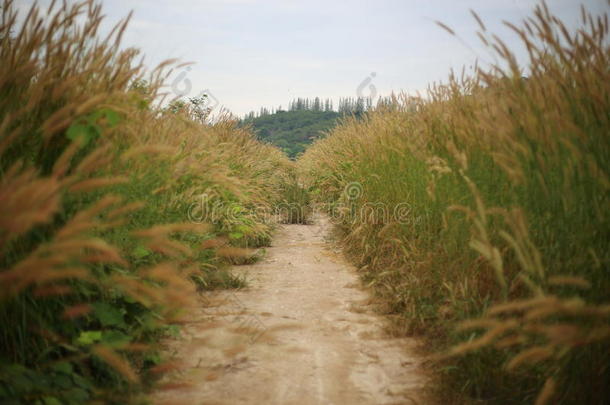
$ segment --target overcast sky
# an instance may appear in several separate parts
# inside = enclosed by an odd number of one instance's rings
[[[388,94],[392,91],[423,91],[429,83],[446,80],[451,67],[459,71],[463,66],[470,67],[477,59],[482,63],[493,61],[491,53],[481,46],[475,34],[478,28],[468,9],[473,9],[481,16],[490,31],[497,32],[513,49],[518,49],[516,36],[501,24],[502,19],[517,23],[530,14],[537,1],[529,0],[378,0],[374,1],[334,0],[102,0],[103,10],[107,16],[105,29],[133,10],[134,16],[124,38],[124,45],[139,47],[146,56],[146,63],[150,66],[170,57],[195,62],[194,66],[177,71],[169,82],[168,90],[193,96],[207,90],[218,103],[240,116],[261,107],[287,106],[289,101],[298,97],[350,97]],[[609,11],[608,0],[548,0],[549,7],[570,26],[575,27],[579,20],[580,3],[596,14]],[[453,37],[434,23],[438,20],[453,28],[459,38]],[[18,0],[17,4],[24,8],[33,1]]]

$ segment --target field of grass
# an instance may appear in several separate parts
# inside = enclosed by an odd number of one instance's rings
[[[128,20],[120,22],[107,39],[98,35],[103,9],[89,1],[32,9],[25,19],[17,19],[13,0],[2,0],[0,16],[0,404],[147,403],[146,390],[171,366],[164,362],[160,339],[177,334],[186,309],[197,304],[198,291],[242,286],[244,282],[227,272],[229,265],[256,261],[256,249],[270,243],[275,218],[288,223],[308,223],[313,201],[324,205],[343,233],[343,245],[400,333],[424,336],[429,341],[440,394],[450,403],[523,404],[608,404],[610,395],[610,57],[608,16],[591,16],[583,9],[580,29],[574,34],[540,5],[529,20],[510,26],[520,37],[529,53],[529,64],[519,67],[512,52],[480,22],[480,38],[502,62],[497,66],[459,77],[450,74],[447,83],[432,87],[424,98],[402,96],[356,118],[342,118],[340,125],[310,147],[295,165],[280,149],[260,142],[231,116],[212,118],[194,102],[163,103],[166,80],[177,62],[169,61],[150,71],[141,66],[139,51],[120,46]]]
[[[13,1],[3,1],[0,11],[0,349],[0,403],[24,404],[141,403],[146,386],[165,368],[158,343],[161,337],[176,333],[184,309],[195,302],[197,290],[240,286],[243,282],[227,273],[226,266],[252,254],[252,249],[268,244],[272,230],[266,212],[280,199],[291,163],[279,149],[262,144],[230,118],[211,121],[195,105],[181,103],[164,109],[159,98],[164,80],[176,63],[168,62],[149,72],[140,65],[138,50],[119,47],[127,21],[120,22],[108,39],[97,35],[103,10],[90,1],[63,6],[60,1],[50,10],[33,8],[23,23],[18,23]]]
[[[480,25],[480,38],[502,62],[488,70],[478,69],[474,75],[450,76],[446,84],[431,87],[425,98],[400,97],[391,107],[379,108],[360,120],[346,119],[326,137],[315,142],[297,163],[319,203],[324,203],[344,232],[344,246],[401,331],[425,336],[433,344],[437,369],[448,403],[535,404],[607,404],[610,399],[610,209],[610,59],[608,16],[591,16],[583,9],[580,29],[573,34],[542,5],[525,21],[509,26],[520,36],[529,53],[529,65],[520,67],[511,51],[474,15]]]

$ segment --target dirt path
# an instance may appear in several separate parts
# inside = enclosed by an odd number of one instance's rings
[[[360,289],[357,273],[325,239],[329,226],[323,217],[316,225],[282,225],[265,258],[257,264],[237,267],[235,271],[244,273],[251,287],[241,291],[212,294],[205,297],[207,307],[194,312],[193,321],[185,326],[184,338],[171,345],[182,364],[175,378],[179,377],[190,382],[188,386],[169,386],[155,395],[154,400],[156,404],[279,404],[337,404],[423,404],[421,389],[426,380],[414,350],[416,343],[413,339],[390,338],[383,333],[383,318],[375,315],[367,304],[368,294]]]

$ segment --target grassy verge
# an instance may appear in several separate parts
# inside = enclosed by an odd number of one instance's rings
[[[161,336],[175,332],[184,308],[195,303],[197,290],[239,286],[241,282],[226,272],[226,266],[269,242],[271,227],[259,208],[276,205],[288,160],[278,149],[257,142],[252,135],[227,118],[211,123],[195,103],[175,103],[169,108],[160,107],[157,95],[167,73],[167,63],[148,73],[137,63],[138,52],[118,46],[127,21],[119,23],[111,37],[102,41],[96,32],[102,17],[101,8],[91,2],[55,6],[50,11],[33,8],[23,23],[18,24],[12,1],[3,1],[0,13],[0,342],[0,402],[7,404],[29,404],[136,403],[144,401],[143,389],[163,367],[157,343]]]
[[[500,58],[503,64],[461,79],[451,75],[447,84],[431,88],[426,99],[402,97],[389,107],[379,108],[362,120],[347,119],[326,138],[316,142],[298,162],[301,170],[345,231],[345,245],[367,281],[383,299],[388,313],[409,333],[426,335],[441,354],[437,369],[447,383],[451,401],[517,404],[527,403],[602,404],[608,401],[610,316],[609,238],[610,144],[608,136],[610,125],[608,19],[583,13],[581,30],[573,34],[543,6],[538,6],[533,16],[514,28],[530,53],[526,79],[510,50],[497,38],[490,35],[481,21],[481,38]]]

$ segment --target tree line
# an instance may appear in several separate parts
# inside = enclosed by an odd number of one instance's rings
[[[348,97],[340,98],[335,109],[335,105],[332,99],[328,98],[323,99],[319,97],[313,98],[297,98],[289,102],[287,110],[280,105],[276,108],[261,107],[259,111],[252,111],[244,116],[244,120],[250,120],[265,116],[288,111],[292,112],[295,111],[333,112],[346,115],[360,115],[365,112],[373,109],[374,106],[382,102],[386,103],[388,98],[381,98],[374,104],[372,97]]]

